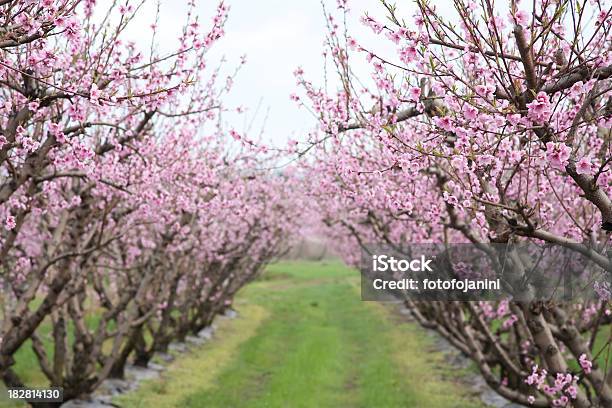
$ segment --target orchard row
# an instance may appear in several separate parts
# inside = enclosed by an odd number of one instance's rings
[[[231,306],[234,295],[241,287],[258,276],[265,264],[286,249],[295,207],[289,183],[281,176],[260,172],[262,156],[250,141],[228,142],[221,127],[222,99],[232,79],[219,78],[219,68],[207,66],[207,52],[222,35],[227,9],[222,2],[205,32],[191,5],[177,48],[169,54],[146,53],[123,37],[138,12],[138,7],[86,0],[40,1],[17,0],[1,2],[0,65],[0,296],[2,306],[0,340],[0,375],[7,387],[51,385],[64,388],[64,400],[88,395],[108,377],[122,378],[127,364],[146,366],[156,352],[165,352],[172,341],[180,341],[210,325],[214,317]],[[15,356],[30,348],[47,384],[27,384],[34,368]]]

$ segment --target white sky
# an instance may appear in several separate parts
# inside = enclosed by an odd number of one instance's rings
[[[228,69],[234,67],[242,55],[247,55],[247,63],[239,74],[227,103],[232,106],[243,106],[248,109],[247,119],[233,115],[224,117],[229,125],[240,131],[245,131],[252,117],[257,118],[251,130],[252,137],[260,131],[266,116],[265,139],[277,146],[284,147],[289,139],[302,140],[314,126],[314,120],[308,112],[289,99],[289,95],[298,90],[293,73],[298,66],[303,67],[307,77],[317,84],[323,85],[323,42],[326,29],[320,0],[225,0],[230,7],[229,19],[226,25],[226,36],[215,45],[209,57],[209,67],[213,68],[223,55],[228,59]],[[174,48],[187,9],[186,0],[161,0],[160,35],[158,41],[160,50],[170,50]],[[384,13],[378,0],[350,0],[352,15],[348,25],[354,36],[362,40],[376,40],[375,36],[358,21],[367,9],[372,16],[383,18]],[[150,1],[135,20],[128,34],[147,50],[150,43],[151,23],[154,19],[156,7],[155,1]],[[208,27],[211,15],[216,7],[216,0],[198,0],[198,13],[204,26]],[[328,10],[336,11],[336,0],[323,0]],[[365,65],[360,68],[370,72]],[[360,67],[352,67],[358,71]]]

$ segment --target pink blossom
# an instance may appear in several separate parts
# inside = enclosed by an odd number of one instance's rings
[[[510,317],[503,322],[502,326],[504,329],[508,329],[514,325],[518,320],[518,317],[514,314],[513,313]]]
[[[571,148],[563,143],[548,142],[546,145],[546,157],[552,167],[559,170],[563,170],[567,166],[569,158],[571,154]]]
[[[576,164],[576,172],[579,174],[590,174],[592,171],[592,165],[590,161],[585,157],[582,157]]]
[[[24,150],[31,153],[37,150],[40,145],[41,144],[37,141],[28,136],[23,135],[19,135],[16,137],[16,141],[21,144]]]
[[[121,5],[119,6],[119,10],[120,14],[124,15],[131,12],[133,9],[133,7],[132,6],[128,4],[129,5]]]
[[[478,114],[478,110],[474,107],[467,103],[464,105],[462,110],[464,115],[466,119],[471,120],[472,120],[476,119]]]
[[[555,407],[564,407],[566,406],[568,402],[568,398],[565,396],[561,396],[561,397],[552,401],[552,405]]]
[[[97,84],[93,83],[91,86],[90,91],[90,99],[97,102],[100,98],[101,96],[101,92],[100,92],[98,87]]]
[[[363,24],[364,24],[370,27],[376,34],[380,34],[381,33],[383,29],[383,25],[378,22],[372,18],[371,17],[364,16],[361,20]]]
[[[496,160],[494,156],[487,154],[483,155],[481,155],[476,158],[476,160],[479,166],[484,167],[492,165],[496,162]]]
[[[602,10],[598,13],[597,18],[597,24],[601,25],[604,24],[605,21],[610,19],[609,10]]]
[[[392,41],[398,45],[403,36],[401,32],[397,31],[393,31],[395,32],[391,32],[387,33],[387,37]]]
[[[462,173],[466,172],[468,170],[468,166],[467,159],[463,156],[454,156],[451,160],[451,165],[458,171]]]
[[[16,221],[14,216],[10,215],[8,215],[5,220],[5,226],[6,230],[13,230],[16,226]]]
[[[527,104],[528,112],[528,117],[536,123],[541,124],[545,122],[550,117],[551,113],[551,107],[548,95],[544,92],[539,92],[536,97],[531,103]]]
[[[410,87],[408,96],[411,101],[417,102],[420,100],[421,92],[421,88],[419,87]]]
[[[450,205],[454,207],[457,207],[459,203],[457,199],[454,195],[452,195],[445,191],[443,195],[443,199]]]
[[[579,363],[585,374],[590,374],[592,369],[593,365],[592,361],[588,360],[587,356],[584,353],[580,355],[579,359]]]
[[[35,101],[28,103],[28,109],[33,112],[36,112],[38,109],[40,105],[39,102]]]
[[[518,10],[515,15],[516,21],[521,26],[525,27],[529,25],[529,15],[526,11],[522,10]]]
[[[491,98],[493,94],[494,88],[484,85],[480,84],[475,87],[476,94],[477,93],[480,97],[484,98],[489,99]]]
[[[612,293],[609,282],[605,281],[601,282],[597,281],[595,281],[593,285],[594,286],[594,290],[597,294],[600,299],[604,301],[609,301],[612,297]]]
[[[452,131],[454,128],[450,117],[449,116],[445,116],[443,117],[435,117],[434,120],[435,125],[447,131]]]
[[[513,162],[515,163],[521,160],[522,156],[522,152],[516,150],[512,150],[509,155],[509,159]]]
[[[66,142],[66,138],[64,133],[62,131],[62,127],[58,124],[59,123],[49,122],[47,126],[48,126],[48,130],[55,138],[58,143],[62,144]]]
[[[415,60],[417,56],[417,50],[415,46],[413,45],[409,45],[411,46],[402,47],[400,50],[400,57],[403,62],[407,64]]]
[[[546,370],[539,370],[538,366],[534,365],[532,368],[532,373],[526,378],[525,382],[530,385],[536,386],[537,389],[540,389],[544,384],[546,380],[547,372]]]
[[[576,98],[580,96],[584,89],[584,85],[582,81],[579,81],[572,85],[570,89],[569,93],[571,97]]]

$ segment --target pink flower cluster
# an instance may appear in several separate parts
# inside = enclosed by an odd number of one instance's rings
[[[527,104],[528,112],[528,116],[534,123],[539,124],[543,124],[550,118],[552,111],[552,107],[549,98],[548,94],[544,92],[539,92],[536,97],[531,103]]]
[[[588,360],[586,354],[581,354],[579,358],[579,363],[585,374],[590,374],[592,370],[593,365],[592,361]]]
[[[547,383],[548,373],[546,369],[541,369],[535,364],[532,369],[532,373],[525,379],[525,383],[534,386],[536,389],[541,390],[546,394],[552,398],[552,405],[556,407],[563,407],[568,406],[569,402],[576,398],[578,390],[577,385],[578,378],[568,373],[557,373],[552,386]]]

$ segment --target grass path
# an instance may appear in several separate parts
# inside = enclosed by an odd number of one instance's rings
[[[461,373],[444,365],[440,354],[433,350],[431,337],[414,324],[401,322],[391,306],[359,300],[357,273],[337,263],[318,263],[293,262],[272,265],[262,279],[242,291],[236,302],[239,318],[220,322],[216,338],[193,353],[181,357],[170,366],[161,379],[146,382],[137,391],[116,400],[121,407],[409,407],[425,408],[452,407],[468,408],[482,406],[463,392],[457,378]]]

